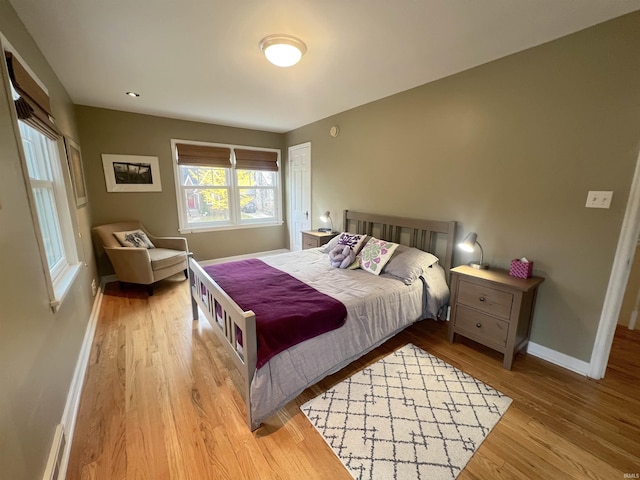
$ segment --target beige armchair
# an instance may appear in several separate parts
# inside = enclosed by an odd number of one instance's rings
[[[182,237],[157,237],[150,234],[139,221],[125,221],[93,227],[93,234],[98,256],[102,255],[102,250],[106,253],[121,285],[125,283],[131,283],[147,285],[149,295],[153,295],[153,283],[183,271],[187,278],[188,263],[187,259],[188,247],[186,239]],[[113,233],[129,231],[141,229],[156,248],[123,247]]]

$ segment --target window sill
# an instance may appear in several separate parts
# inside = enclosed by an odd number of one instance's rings
[[[234,230],[257,228],[280,226],[285,223],[282,221],[274,221],[276,222],[261,223],[257,223],[237,225],[210,226],[202,227],[190,227],[180,228],[179,231],[181,234],[198,233],[217,231]]]
[[[58,311],[63,301],[70,290],[73,283],[80,273],[82,263],[75,263],[77,264],[68,265],[65,270],[61,273],[53,284],[54,299],[49,303],[54,313]]]

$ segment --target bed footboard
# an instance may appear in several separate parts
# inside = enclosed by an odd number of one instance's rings
[[[192,312],[194,320],[199,319],[199,309],[203,312],[241,376],[244,383],[243,387],[245,398],[246,420],[251,430],[257,429],[259,425],[254,425],[251,413],[251,402],[250,387],[256,369],[257,351],[256,322],[254,311],[243,311],[224,291],[216,282],[211,279],[203,269],[193,258],[189,258],[189,279],[191,291]]]

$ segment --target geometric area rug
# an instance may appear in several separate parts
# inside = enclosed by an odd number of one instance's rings
[[[510,398],[417,347],[409,344],[364,369],[303,405],[301,409],[354,478],[362,480],[391,479],[455,479],[512,402]]]

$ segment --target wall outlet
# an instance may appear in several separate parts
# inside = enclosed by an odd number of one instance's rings
[[[95,296],[97,292],[97,284],[95,279],[93,279],[91,285],[92,295]]]
[[[587,208],[602,208],[606,209],[610,208],[611,201],[612,199],[613,191],[589,191],[588,194],[586,205]]]

